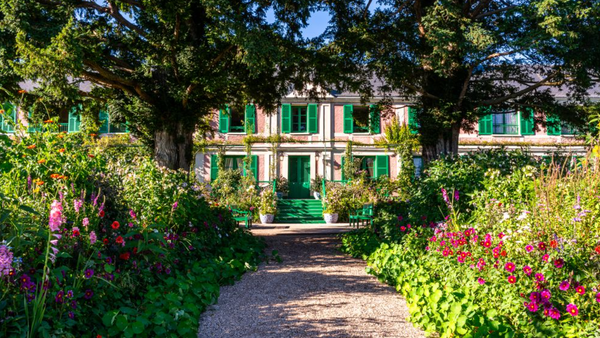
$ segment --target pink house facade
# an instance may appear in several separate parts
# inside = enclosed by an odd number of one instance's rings
[[[384,138],[384,129],[395,117],[403,124],[413,125],[415,111],[410,102],[395,98],[385,111],[376,111],[376,105],[384,97],[375,97],[367,104],[361,103],[358,95],[351,93],[337,95],[329,94],[318,102],[311,101],[306,98],[292,94],[285,98],[273,114],[266,114],[260,109],[251,105],[241,109],[214,112],[211,121],[211,127],[215,132],[206,148],[195,156],[195,172],[200,181],[209,182],[217,177],[216,155],[220,146],[224,151],[227,168],[242,168],[241,159],[247,154],[242,140],[250,134],[255,141],[251,146],[252,168],[258,181],[268,181],[280,176],[287,178],[290,182],[301,181],[305,182],[319,176],[329,180],[344,180],[342,169],[347,141],[353,141],[353,157],[362,159],[361,166],[374,177],[384,175],[395,178],[401,165],[399,157],[393,152],[377,145],[377,141]],[[459,153],[465,153],[484,148],[503,146],[507,148],[524,148],[536,155],[542,155],[558,151],[581,155],[585,153],[584,143],[576,138],[576,132],[567,126],[558,124],[547,128],[533,124],[531,117],[518,111],[506,112],[493,112],[480,120],[472,132],[463,131],[460,136]],[[273,144],[266,140],[277,135],[282,138],[280,143],[276,143],[276,153],[272,152]],[[420,154],[414,153],[414,162],[419,172],[422,165]],[[537,120],[544,118],[541,112],[535,112]],[[591,99],[598,100],[599,96],[595,92]]]

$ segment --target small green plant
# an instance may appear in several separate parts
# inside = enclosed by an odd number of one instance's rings
[[[322,190],[322,183],[323,177],[319,175],[316,175],[314,179],[311,180],[310,190],[314,192],[319,192],[319,194]]]
[[[289,182],[287,178],[281,176],[276,178],[276,191],[286,195],[289,193]]]

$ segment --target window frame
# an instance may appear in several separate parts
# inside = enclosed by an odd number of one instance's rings
[[[506,111],[500,112],[496,111],[491,113],[492,117],[492,135],[498,135],[519,136],[520,134],[520,114],[516,111]],[[507,123],[506,118],[507,115],[513,115],[516,123],[511,124]],[[503,123],[498,124],[496,118],[498,116],[502,116]],[[514,132],[506,132],[510,128],[514,128]],[[502,128],[503,132],[498,132],[498,126]]]
[[[290,133],[305,134],[309,133],[308,126],[308,105],[291,105],[290,112],[291,126]],[[295,129],[301,127],[302,123],[302,119],[303,117],[305,130],[303,131]]]

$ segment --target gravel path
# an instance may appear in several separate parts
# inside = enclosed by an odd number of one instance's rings
[[[404,299],[392,288],[379,282],[372,276],[365,273],[365,265],[363,261],[351,258],[337,251],[339,240],[333,235],[312,236],[267,236],[267,253],[277,249],[283,263],[273,262],[261,265],[257,272],[248,272],[235,285],[222,287],[218,303],[209,309],[200,320],[199,337],[223,337],[234,338],[239,337],[276,338],[293,337],[424,337],[423,333],[407,321],[408,313]]]

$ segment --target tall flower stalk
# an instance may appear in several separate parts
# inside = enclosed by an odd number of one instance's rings
[[[48,289],[50,282],[48,276],[50,273],[50,267],[49,262],[54,263],[56,259],[56,254],[58,253],[58,249],[56,248],[57,242],[62,236],[56,232],[60,232],[60,228],[64,221],[62,213],[63,209],[60,201],[55,200],[51,206],[49,221],[48,225],[49,227],[47,242],[45,253],[43,272],[42,278],[39,286],[36,291],[36,295],[33,301],[32,312],[30,317],[27,304],[25,299],[25,307],[29,330],[27,333],[27,337],[36,337],[37,329],[43,320],[46,307],[46,299],[48,292],[47,293],[46,283],[48,283]]]

